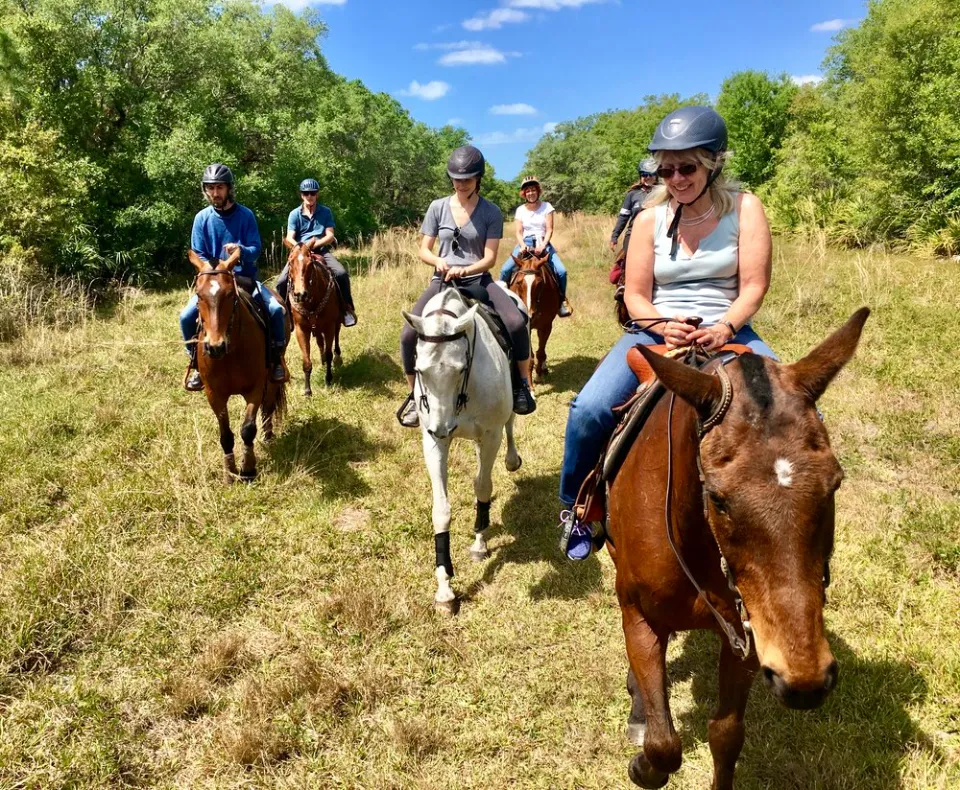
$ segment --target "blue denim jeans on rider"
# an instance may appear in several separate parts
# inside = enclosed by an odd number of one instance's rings
[[[548,244],[547,249],[550,254],[550,263],[557,277],[562,299],[566,299],[567,279],[567,272],[563,264],[552,245]],[[499,275],[499,279],[508,284],[517,268],[514,258],[510,258],[505,263]],[[524,242],[527,246],[532,248],[536,246],[536,239],[533,237],[525,237]],[[513,256],[519,255],[521,246],[517,245],[513,250]]]
[[[271,328],[271,334],[275,346],[285,346],[285,323],[283,306],[273,297],[271,292],[258,282],[257,284],[260,295],[267,307]],[[190,351],[189,341],[193,339],[197,333],[199,317],[198,300],[197,294],[193,294],[187,305],[180,314],[180,323],[183,340],[188,343],[187,348],[188,354]]]
[[[560,500],[566,506],[572,506],[583,482],[596,464],[615,426],[612,408],[626,401],[637,390],[638,380],[625,361],[628,350],[637,344],[650,345],[662,344],[665,340],[658,334],[642,331],[636,334],[625,333],[598,366],[590,378],[571,403],[566,429],[564,452],[560,482]],[[777,360],[776,355],[748,324],[740,330],[731,342],[748,346],[753,352]]]

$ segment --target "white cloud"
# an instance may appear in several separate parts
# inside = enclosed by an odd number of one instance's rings
[[[564,8],[577,8],[587,4],[604,3],[608,0],[508,0],[507,5],[512,8],[524,8],[553,11],[560,10]]]
[[[798,86],[809,85],[815,85],[819,83],[823,80],[823,77],[819,75],[795,75],[790,77],[791,82]]]
[[[490,113],[497,115],[533,115],[537,113],[536,109],[530,105],[525,103],[514,103],[512,104],[502,104],[496,105],[490,108]]]
[[[558,126],[558,122],[546,122],[543,127],[543,132],[546,134],[551,134],[556,130]]]
[[[839,19],[839,18],[816,23],[810,27],[810,31],[815,32],[836,32],[847,26],[852,24],[857,20],[847,19]]]
[[[472,65],[494,65],[506,62],[508,57],[517,57],[521,53],[513,52],[503,52],[493,47],[486,45],[471,48],[455,50],[444,55],[437,61],[439,65],[449,66]]]
[[[296,13],[301,11],[310,6],[319,5],[325,5],[342,6],[346,4],[347,0],[274,0],[274,4],[286,6],[292,11]]]
[[[486,146],[502,144],[521,143],[528,143],[537,141],[544,134],[548,134],[554,131],[557,125],[553,122],[548,122],[541,126],[519,128],[510,133],[498,131],[479,135],[476,139],[477,144]]]
[[[529,18],[529,14],[512,8],[499,8],[463,21],[462,25],[466,30],[476,31],[501,28],[504,24],[524,22]]]
[[[414,49],[418,51],[437,50],[442,50],[446,51],[453,50],[459,50],[477,48],[482,48],[486,46],[483,42],[463,40],[462,41],[450,42],[424,43],[419,43],[415,45]]]
[[[414,97],[429,101],[435,100],[441,98],[447,94],[450,88],[449,84],[443,81],[432,81],[422,84],[415,80],[410,83],[408,88],[397,91],[399,96]]]
[[[463,120],[458,117],[454,117],[449,119],[445,122],[445,125],[454,126],[460,126],[463,124]]]

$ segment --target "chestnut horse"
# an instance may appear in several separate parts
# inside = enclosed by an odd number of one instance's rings
[[[291,250],[289,257],[290,299],[296,336],[301,352],[305,379],[304,396],[312,396],[311,377],[313,367],[310,348],[311,336],[315,338],[326,368],[325,379],[326,386],[332,383],[332,365],[340,366],[342,361],[339,339],[340,328],[344,317],[340,297],[333,274],[319,255],[305,251],[301,244]]]
[[[549,372],[546,362],[546,346],[561,304],[559,285],[549,262],[550,255],[546,251],[538,257],[532,249],[528,249],[513,257],[518,267],[511,280],[510,290],[517,294],[523,302],[530,317],[530,331],[536,330],[538,335],[535,372],[538,379],[546,376]]]
[[[674,728],[668,704],[666,657],[668,637],[679,630],[708,629],[720,632],[719,705],[709,725],[709,743],[714,762],[713,790],[732,789],[735,765],[744,741],[744,715],[749,691],[757,668],[774,696],[791,709],[818,707],[837,683],[838,668],[824,634],[823,609],[834,534],[834,494],[844,477],[816,408],[817,399],[853,354],[870,310],[862,307],[838,330],[800,361],[787,365],[747,352],[725,366],[713,359],[703,371],[638,347],[668,391],[645,423],[609,491],[609,535],[630,669],[627,681],[632,700],[627,736],[642,748],[631,761],[628,773],[633,783],[646,788],[662,788],[681,763],[681,741]]]
[[[203,334],[198,340],[197,365],[210,406],[218,420],[223,460],[225,482],[232,483],[237,477],[248,482],[257,477],[256,458],[253,445],[257,432],[257,412],[262,406],[264,440],[273,439],[274,417],[281,420],[286,410],[286,382],[271,382],[267,365],[266,334],[241,296],[232,264],[220,261],[211,266],[190,249],[188,258],[197,270],[195,285]],[[239,473],[234,456],[234,435],[231,430],[227,406],[230,395],[241,395],[247,403],[240,433],[243,443],[243,453]],[[289,318],[286,331],[289,337]]]

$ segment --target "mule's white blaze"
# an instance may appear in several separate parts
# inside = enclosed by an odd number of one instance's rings
[[[220,287],[219,283],[214,280],[211,284],[209,290],[210,295],[213,296],[219,291]]]
[[[779,485],[785,487],[789,487],[792,483],[793,464],[788,460],[784,458],[780,458],[775,461],[774,469]]]
[[[526,304],[528,315],[532,312],[531,304],[532,296],[532,287],[534,282],[535,276],[534,274],[528,274],[524,276],[524,280],[526,287]]]

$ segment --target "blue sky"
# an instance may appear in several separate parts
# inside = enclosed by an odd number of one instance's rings
[[[604,110],[635,107],[648,94],[716,95],[724,78],[745,68],[786,73],[796,78],[814,78],[838,28],[857,24],[866,11],[862,0],[808,0],[804,3],[763,0],[688,0],[684,2],[633,0],[504,0],[448,2],[426,0],[280,0],[292,8],[316,7],[330,28],[321,48],[333,69],[348,78],[362,80],[371,90],[393,94],[417,119],[437,127],[450,121],[467,129],[504,179],[518,175],[527,151],[551,124]]]

